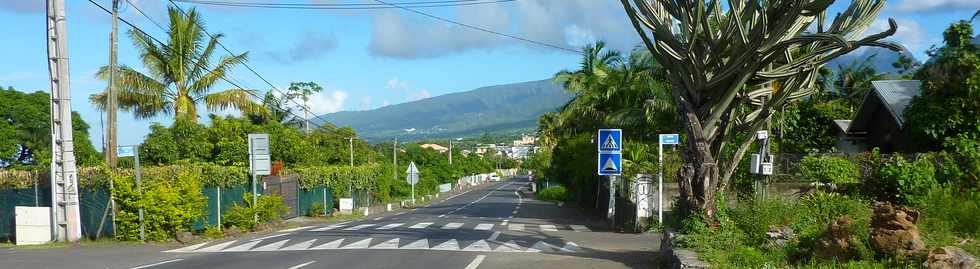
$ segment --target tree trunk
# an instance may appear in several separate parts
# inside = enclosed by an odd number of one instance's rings
[[[709,219],[714,217],[716,209],[715,200],[716,186],[719,181],[719,170],[715,159],[709,151],[706,143],[699,143],[690,138],[688,142],[688,147],[682,150],[682,156],[683,164],[677,174],[680,196],[681,210],[688,213],[702,213]]]

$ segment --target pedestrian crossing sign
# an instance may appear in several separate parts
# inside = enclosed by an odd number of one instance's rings
[[[600,129],[598,135],[599,140],[597,144],[600,152],[607,151],[622,151],[622,129]]]
[[[598,175],[621,175],[622,171],[622,162],[621,153],[600,153],[598,160]]]

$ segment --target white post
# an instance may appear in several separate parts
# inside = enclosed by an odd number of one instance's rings
[[[64,0],[48,0],[46,12],[47,22],[47,55],[51,87],[51,158],[50,171],[52,207],[52,238],[58,241],[77,242],[81,237],[81,228],[79,207],[76,164],[73,143],[72,114],[70,102],[71,98],[69,78],[66,16]]]
[[[607,217],[610,221],[614,221],[615,211],[615,182],[618,176],[609,176],[609,193],[608,208]]]
[[[658,222],[663,223],[663,158],[662,151],[663,145],[661,140],[658,144]]]
[[[219,185],[217,188],[216,204],[217,204],[216,212],[217,210],[217,220],[218,230],[222,230],[221,211],[221,188]]]

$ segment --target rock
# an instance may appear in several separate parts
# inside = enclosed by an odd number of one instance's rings
[[[928,253],[928,257],[922,267],[934,269],[968,269],[979,268],[977,258],[960,248],[952,246],[947,246],[934,249]]]
[[[190,232],[186,231],[181,231],[183,232],[178,232],[176,235],[176,240],[181,243],[185,244],[193,241],[197,238]]]
[[[849,216],[845,215],[834,221],[829,225],[827,234],[816,242],[815,249],[815,256],[824,259],[835,259],[839,261],[846,261],[858,258],[858,255],[853,238],[853,231],[851,231],[852,221]]]
[[[768,232],[766,233],[767,237],[767,242],[766,246],[770,248],[779,248],[785,246],[790,240],[795,240],[796,236],[792,228],[788,227],[778,226],[770,226]]]
[[[919,235],[918,229],[916,225],[919,215],[918,211],[904,206],[899,206],[883,202],[876,202],[873,211],[871,218],[871,238],[870,245],[879,253],[889,256],[899,256],[910,257],[921,256],[926,251],[925,246]]]

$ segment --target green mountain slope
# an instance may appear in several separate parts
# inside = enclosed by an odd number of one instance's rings
[[[443,95],[406,103],[392,105],[365,111],[345,111],[323,115],[323,118],[337,126],[351,126],[365,139],[370,141],[389,140],[395,138],[402,140],[414,140],[426,138],[438,138],[472,136],[487,133],[500,133],[527,132],[537,128],[537,118],[545,112],[553,111],[571,99],[572,95],[563,91],[561,86],[549,80],[527,82],[484,87],[469,91]],[[416,129],[410,132],[405,129]]]

